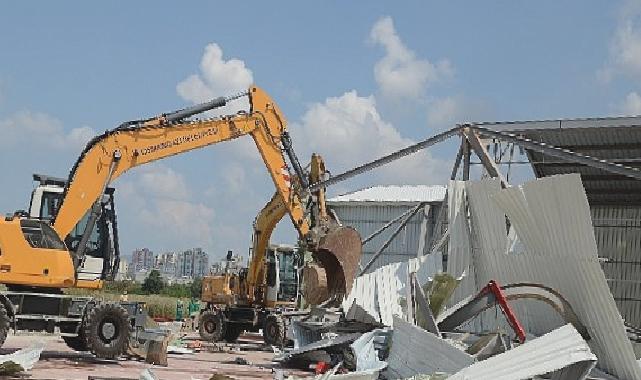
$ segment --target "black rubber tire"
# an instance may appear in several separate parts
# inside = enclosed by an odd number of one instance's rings
[[[87,346],[88,350],[93,353],[96,357],[107,359],[115,359],[127,352],[131,330],[128,313],[122,306],[114,303],[101,303],[93,307],[85,316],[83,333],[86,338]],[[114,329],[113,336],[107,337],[103,335],[103,325],[106,323],[111,323]]]
[[[286,342],[286,337],[285,325],[284,321],[280,315],[271,314],[266,317],[265,322],[263,329],[263,336],[265,344],[277,346],[284,346]]]
[[[222,340],[225,334],[224,321],[221,313],[212,310],[208,310],[199,315],[199,333],[202,340],[207,341],[216,342]]]
[[[3,345],[7,337],[10,327],[10,319],[8,315],[7,310],[4,304],[0,303],[0,347]]]
[[[62,337],[67,346],[75,351],[79,351],[80,352],[84,351],[88,351],[87,344],[87,343],[83,336],[79,335],[74,337],[70,336],[64,336]]]
[[[231,324],[227,324],[224,335],[224,340],[229,343],[233,343],[237,341],[239,337],[244,330],[242,327]]]

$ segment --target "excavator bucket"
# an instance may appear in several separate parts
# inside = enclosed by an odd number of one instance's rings
[[[305,296],[306,301],[311,304],[319,304],[331,298],[337,298],[350,292],[357,273],[362,254],[362,243],[359,233],[351,227],[340,226],[332,229],[322,237],[316,250],[313,254],[314,263],[307,265],[304,270]]]

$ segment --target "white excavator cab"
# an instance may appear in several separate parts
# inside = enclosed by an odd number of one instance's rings
[[[266,300],[268,304],[276,305],[281,304],[294,304],[297,302],[300,290],[300,272],[302,268],[302,260],[295,246],[280,244],[273,244],[269,246],[266,257],[267,271],[267,279]]]
[[[78,280],[92,281],[113,279],[118,268],[119,253],[115,220],[115,210],[113,200],[114,188],[108,188],[101,200],[101,214],[93,228],[90,234],[85,255],[77,270],[77,276]],[[52,221],[59,207],[63,197],[66,180],[38,174],[34,174],[33,179],[39,183],[32,192],[28,214],[30,218]],[[75,253],[84,232],[89,216],[89,211],[79,222],[64,240],[65,244],[71,253]]]

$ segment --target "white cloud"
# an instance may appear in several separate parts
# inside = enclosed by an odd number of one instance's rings
[[[338,97],[327,98],[325,102],[313,104],[304,115],[300,123],[293,124],[291,129],[296,147],[307,154],[318,152],[325,158],[328,167],[334,174],[400,149],[414,143],[411,139],[405,138],[388,122],[382,119],[376,107],[376,102],[374,96],[360,97],[354,89]],[[427,180],[433,182],[439,179],[432,175],[439,170],[440,161],[434,159],[425,151],[400,160],[375,171],[375,181],[387,183],[423,183]],[[309,157],[300,157],[305,162]]]
[[[636,92],[632,92],[627,95],[625,100],[619,108],[623,115],[641,115],[641,96]]]
[[[488,117],[490,107],[482,101],[471,99],[461,96],[449,96],[436,99],[428,103],[427,116],[428,127],[434,130],[441,130],[446,128],[450,128],[457,124],[474,121],[481,121]]]
[[[409,98],[414,99],[422,97],[427,87],[434,83],[452,76],[453,70],[448,60],[442,60],[434,64],[427,60],[417,58],[415,53],[406,46],[397,34],[391,17],[384,17],[375,23],[370,33],[370,40],[374,43],[382,46],[385,50],[385,56],[375,65],[374,70],[375,79],[383,95],[392,98]]]
[[[6,119],[0,121],[0,135],[3,137],[0,140],[0,146],[7,148],[19,146],[33,148],[50,148],[61,150],[80,151],[84,146],[96,133],[92,128],[85,126],[73,129],[68,132],[65,131],[61,122],[57,119],[45,113],[28,111],[20,111]]]
[[[598,78],[608,83],[616,74],[622,74],[641,81],[641,2],[629,0],[621,8],[618,25],[614,36],[610,43],[610,55],[608,63],[601,69],[597,72]]]
[[[207,101],[220,96],[225,96],[232,95],[245,90],[253,83],[253,75],[251,70],[246,67],[244,61],[234,58],[225,60],[223,56],[223,52],[219,45],[215,43],[210,43],[206,47],[200,63],[200,73],[191,75],[187,78],[179,83],[176,88],[179,95],[184,99],[193,103],[199,103]],[[233,113],[240,109],[248,109],[248,105],[247,101],[239,101],[234,101],[233,105],[225,109],[224,114]]]
[[[117,184],[120,209],[128,210],[121,214],[129,224],[137,226],[136,230],[143,230],[147,232],[146,237],[154,236],[154,241],[145,244],[155,244],[168,248],[184,248],[192,246],[201,246],[207,249],[213,245],[213,227],[215,214],[212,208],[204,203],[191,200],[198,197],[189,188],[183,176],[172,169],[161,164],[157,163],[136,168],[133,176],[119,179]]]

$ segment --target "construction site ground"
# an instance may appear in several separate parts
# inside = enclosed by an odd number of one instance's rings
[[[277,364],[272,363],[273,352],[254,350],[250,350],[219,352],[210,352],[205,349],[193,354],[168,354],[168,367],[147,364],[142,360],[99,360],[86,353],[78,353],[67,347],[60,337],[35,335],[10,335],[0,350],[1,355],[11,353],[19,349],[28,347],[36,341],[45,341],[46,345],[40,359],[32,370],[26,372],[28,379],[50,379],[87,380],[90,376],[100,379],[138,379],[143,369],[150,368],[157,378],[162,380],[209,379],[215,374],[228,376],[234,379],[270,379],[274,377],[273,371],[278,368]],[[240,338],[239,343],[257,343],[253,336]],[[284,373],[303,376],[310,374],[288,369]],[[250,364],[236,364],[237,358],[241,358]],[[190,339],[196,339],[197,334],[191,333],[185,338]]]

